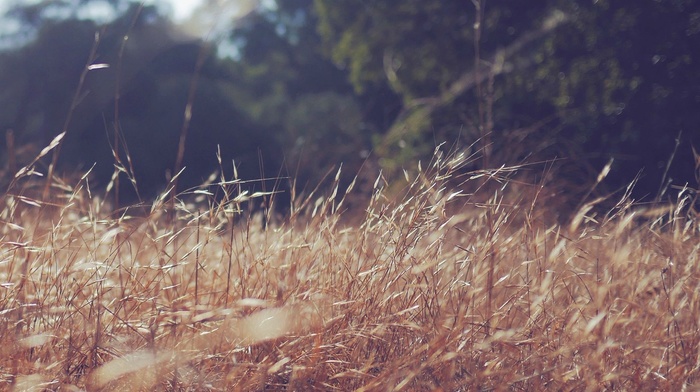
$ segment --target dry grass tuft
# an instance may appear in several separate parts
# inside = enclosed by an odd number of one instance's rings
[[[54,184],[52,205],[30,197],[25,188],[5,195],[0,236],[0,384],[4,390],[232,390],[398,390],[690,390],[698,388],[700,295],[698,290],[700,241],[697,223],[684,215],[688,197],[682,192],[677,205],[644,209],[625,197],[605,215],[586,203],[567,226],[546,221],[546,186],[527,187],[502,175],[513,170],[460,174],[468,158],[457,154],[444,157],[438,153],[428,167],[408,176],[405,196],[392,201],[384,190],[387,184],[379,177],[359,225],[343,221],[344,195],[336,186],[327,196],[313,195],[301,202],[288,221],[265,226],[258,217],[243,219],[239,209],[251,196],[238,193],[240,181],[220,179],[218,185],[193,191],[169,212],[165,196],[154,202],[148,214],[133,217],[129,209],[112,214],[90,190],[85,176],[74,185]],[[466,181],[494,183],[471,195],[449,185]]]

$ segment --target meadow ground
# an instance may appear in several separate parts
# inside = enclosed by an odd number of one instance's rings
[[[4,197],[0,229],[0,388],[5,390],[120,391],[162,390],[223,391],[281,390],[444,391],[501,390],[699,390],[700,293],[698,289],[700,237],[696,220],[689,218],[690,192],[681,192],[675,204],[647,206],[632,204],[628,195],[618,194],[608,210],[583,203],[565,223],[549,218],[552,197],[547,183],[525,185],[504,171],[462,173],[466,158],[458,155],[440,156],[406,179],[406,188],[390,197],[380,176],[365,207],[345,212],[345,192],[337,188],[299,200],[288,219],[264,225],[260,214],[248,218],[237,210],[255,195],[240,194],[237,180],[223,180],[181,196],[172,209],[165,196],[155,201],[145,214],[128,209],[111,212],[83,179],[71,185],[54,183],[51,204],[18,185]],[[467,193],[465,184],[480,182],[487,185]]]

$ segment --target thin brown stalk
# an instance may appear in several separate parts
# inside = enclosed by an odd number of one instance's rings
[[[185,152],[187,138],[192,117],[194,102],[198,84],[202,69],[207,57],[210,53],[210,43],[203,43],[200,47],[199,53],[195,64],[195,68],[189,86],[187,99],[183,116],[183,121],[178,144],[178,148],[173,172],[174,176],[182,170]],[[175,198],[178,191],[178,187],[179,177],[175,177],[170,196],[170,219],[174,217]]]
[[[120,109],[121,87],[122,70],[124,53],[130,35],[133,30],[143,8],[145,3],[140,3],[133,17],[130,25],[122,39],[119,49],[117,60],[115,82],[114,105],[114,110],[113,129],[114,135],[112,148],[116,163],[124,167],[121,161],[120,150],[121,127],[120,120]],[[121,207],[119,198],[120,192],[120,176],[118,173],[114,181],[114,209],[117,210]],[[133,167],[130,167],[132,174],[133,172]]]
[[[92,70],[91,66],[92,66],[97,57],[97,51],[99,47],[101,38],[101,32],[96,32],[94,36],[94,41],[87,59],[87,61],[80,75],[77,87],[72,99],[69,110],[61,130],[61,134],[67,134],[73,115],[83,96],[83,86],[88,73]],[[51,163],[49,167],[44,188],[42,195],[42,200],[47,200],[56,167],[65,138],[62,138],[54,149]]]
[[[16,150],[14,132],[11,128],[6,131],[6,146],[8,155],[8,159],[7,168],[8,174],[13,176],[17,171],[17,167]]]

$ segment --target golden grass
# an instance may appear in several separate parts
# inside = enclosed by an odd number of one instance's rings
[[[248,195],[238,195],[238,181],[224,181],[180,199],[172,222],[164,196],[154,203],[149,214],[132,217],[129,209],[111,215],[83,179],[73,186],[54,187],[55,206],[15,194],[5,196],[0,237],[0,389],[118,391],[162,390],[225,391],[280,390],[444,391],[497,390],[697,390],[700,296],[698,289],[700,236],[696,222],[684,216],[686,199],[682,194],[677,205],[646,210],[624,198],[605,215],[584,205],[569,225],[547,222],[546,186],[526,188],[513,179],[470,195],[452,186],[457,182],[497,181],[499,172],[460,174],[466,158],[459,155],[439,156],[411,179],[401,197],[391,201],[380,177],[358,225],[344,222],[342,193],[310,198],[286,220],[263,229],[259,216],[244,220],[236,210]]]

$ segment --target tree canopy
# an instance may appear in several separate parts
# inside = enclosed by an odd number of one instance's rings
[[[371,2],[315,0],[320,19],[319,30],[324,39],[325,48],[336,64],[349,70],[349,77],[358,91],[372,84],[385,84],[402,98],[405,110],[381,145],[389,158],[395,160],[407,149],[419,149],[402,154],[410,161],[426,153],[425,144],[434,139],[448,139],[466,135],[467,141],[483,134],[477,129],[489,125],[476,109],[491,99],[493,151],[512,149],[512,134],[537,125],[537,132],[531,132],[525,151],[534,151],[544,144],[566,149],[549,153],[563,157],[574,148],[576,159],[601,166],[611,155],[617,159],[614,169],[617,181],[628,181],[639,169],[646,169],[641,186],[647,192],[658,186],[665,166],[673,153],[676,137],[682,132],[679,153],[673,163],[673,174],[680,184],[693,181],[691,143],[699,144],[697,107],[700,102],[697,50],[700,46],[698,4],[692,1],[649,2],[645,3],[546,1],[521,2],[491,1],[473,2],[481,8],[481,17],[476,7],[457,1],[409,1],[398,4],[387,1]],[[475,65],[476,48],[484,70]],[[478,93],[479,82],[484,84],[483,92]]]
[[[124,0],[72,2],[15,2],[4,17],[20,26],[13,37],[3,36],[3,42],[17,42],[0,51],[0,127],[14,130],[20,144],[41,147],[57,134],[72,112],[60,166],[66,171],[95,167],[96,182],[106,185],[113,173],[115,139],[123,141],[131,157],[141,197],[151,197],[164,187],[168,172],[172,172],[188,101],[193,109],[187,139],[182,187],[197,185],[218,167],[216,151],[219,144],[226,163],[235,159],[244,177],[295,177],[299,186],[315,185],[332,166],[344,162],[347,184],[367,159],[376,160],[388,177],[427,158],[439,142],[478,147],[486,158],[477,164],[495,166],[533,160],[564,158],[572,176],[591,176],[613,157],[611,188],[625,184],[642,171],[638,196],[656,196],[665,177],[671,185],[697,186],[692,146],[700,147],[700,66],[700,6],[692,0],[637,2],[547,0],[516,2],[501,0],[409,0],[405,1],[303,0],[264,2],[236,23],[223,42],[185,36],[158,6],[144,6]],[[83,16],[80,10],[97,3],[108,4],[114,17],[104,22]],[[92,48],[97,48],[93,63],[109,65],[89,70],[77,102],[72,99]],[[235,56],[226,56],[216,48],[224,44],[235,49]]]

